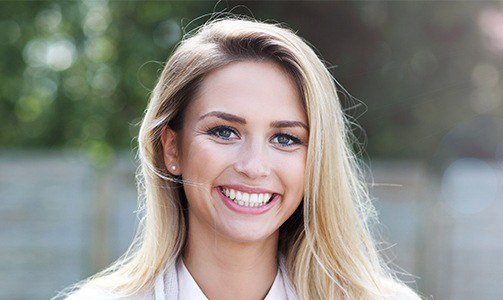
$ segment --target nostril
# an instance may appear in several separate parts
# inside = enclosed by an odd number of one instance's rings
[[[246,176],[251,178],[262,177],[268,176],[270,172],[268,168],[264,164],[263,162],[253,161],[248,161],[250,162],[242,163],[238,163],[234,165],[234,169],[239,173],[243,174]]]

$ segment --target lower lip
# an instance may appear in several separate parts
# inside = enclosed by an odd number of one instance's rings
[[[258,207],[241,206],[236,203],[229,198],[223,195],[221,191],[220,192],[220,187],[216,187],[216,191],[219,195],[226,206],[231,210],[238,213],[243,214],[259,215],[264,213],[271,209],[278,200],[279,202],[280,195],[275,195],[273,199],[268,203],[262,206]]]

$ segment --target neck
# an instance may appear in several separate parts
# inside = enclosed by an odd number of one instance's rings
[[[186,247],[183,254],[184,263],[194,279],[208,299],[263,299],[267,294],[274,281],[278,268],[277,260],[278,238],[278,231],[263,240],[245,243],[227,239],[214,231],[206,232],[208,227],[202,225],[189,216],[189,227]]]

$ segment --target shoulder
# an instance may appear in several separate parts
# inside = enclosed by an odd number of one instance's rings
[[[114,287],[118,287],[120,283],[126,283],[127,287],[127,281],[122,278],[117,276],[111,277],[101,277],[99,281],[95,279],[87,282],[79,283],[67,288],[56,297],[53,300],[62,298],[68,300],[86,300],[90,299],[95,300],[144,300],[165,299],[161,296],[165,293],[170,297],[167,299],[176,299],[178,288],[175,269],[172,265],[168,270],[164,270],[157,275],[152,283],[148,285],[138,292],[133,294],[124,294],[124,292],[117,291]]]
[[[81,300],[86,299],[107,300],[111,300],[120,299],[120,297],[109,292],[102,288],[97,287],[87,286],[88,287],[83,287],[74,292],[73,292],[66,298],[64,299],[69,300]]]
[[[404,284],[390,279],[385,279],[384,281],[383,279],[385,290],[385,292],[388,296],[384,299],[389,300],[420,300],[421,298],[410,288]]]
[[[153,294],[143,293],[144,294],[126,296],[114,293],[103,288],[95,286],[85,286],[74,292],[69,295],[65,300],[82,300],[86,299],[101,300],[149,300],[153,299]]]
[[[387,299],[390,300],[420,300],[420,297],[410,288],[406,286],[400,285],[398,285],[398,286],[392,295]]]

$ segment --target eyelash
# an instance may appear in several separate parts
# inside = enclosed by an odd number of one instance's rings
[[[228,138],[220,136],[218,133],[224,130],[229,131],[232,133],[230,134],[235,134],[237,137],[236,131],[234,128],[226,126],[217,126],[207,130],[207,133],[221,139],[226,140],[231,140],[231,138]]]
[[[224,137],[219,134],[220,133],[225,130],[226,131],[230,131],[230,133],[236,135],[238,138],[239,136],[234,128],[227,126],[217,126],[211,128],[207,130],[207,133],[217,138],[227,141],[234,139],[230,137]],[[279,137],[285,137],[291,141],[293,143],[289,144],[275,143],[281,147],[291,147],[297,145],[302,145],[303,143],[300,139],[290,134],[283,133],[279,133],[274,135],[273,139],[275,139]]]
[[[274,138],[275,139],[279,137],[285,137],[289,139],[292,143],[291,144],[287,144],[277,143],[280,147],[289,147],[297,145],[302,145],[302,141],[298,138],[289,134],[283,133],[279,133],[275,135]]]

